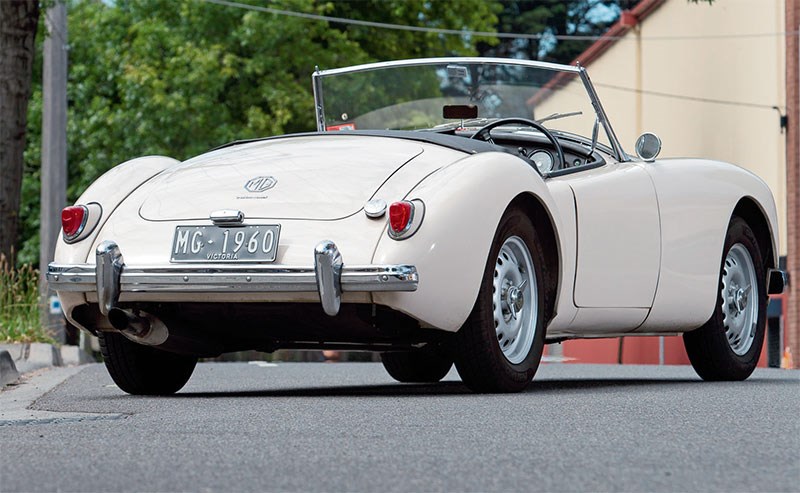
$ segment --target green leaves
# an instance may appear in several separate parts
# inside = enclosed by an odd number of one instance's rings
[[[17,342],[54,342],[40,322],[39,290],[38,286],[39,272],[28,264],[17,267],[0,253],[0,343]]]
[[[222,6],[195,0],[73,0],[69,6],[68,158],[69,174],[68,199],[71,203],[96,178],[116,164],[141,155],[162,154],[182,160],[229,141],[316,129],[310,76],[316,66],[330,68],[379,60],[457,54],[474,55],[476,42],[494,40],[350,26]],[[269,6],[293,11],[409,25],[493,31],[498,5],[482,0],[439,1],[419,0],[359,0],[328,2],[313,0],[282,0]],[[21,237],[25,239],[18,258],[20,262],[38,263],[38,221],[41,106],[41,74],[34,74],[34,92],[29,111],[29,135],[22,209],[25,220]],[[263,6],[267,2],[252,0],[251,4]]]

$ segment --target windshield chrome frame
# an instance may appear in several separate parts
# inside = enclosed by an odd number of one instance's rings
[[[614,131],[609,122],[608,118],[585,68],[578,62],[577,66],[582,81],[594,108],[598,119],[605,129],[617,160],[621,162],[630,161],[630,157],[624,151]]]
[[[603,126],[610,141],[615,157],[618,161],[629,161],[630,157],[626,154],[616,136],[585,68],[578,63],[576,66],[537,61],[486,57],[439,57],[437,58],[427,58],[411,59],[372,63],[326,70],[316,69],[312,76],[317,124],[317,130],[321,132],[325,131],[325,118],[321,77],[327,76],[370,71],[386,68],[447,64],[454,63],[472,63],[517,65],[544,69],[571,74],[580,78],[598,118]]]

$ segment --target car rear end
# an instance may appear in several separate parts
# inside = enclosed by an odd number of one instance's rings
[[[390,215],[394,201],[408,217],[395,218],[399,242],[411,226],[421,224],[424,204],[416,205],[416,224],[407,210],[415,204],[402,200],[419,181],[443,165],[463,157],[463,153],[426,144],[371,137],[311,136],[252,143],[223,149],[172,166],[137,188],[113,209],[78,204],[85,216],[72,209],[47,279],[59,293],[68,318],[89,331],[117,330],[134,341],[175,351],[209,355],[241,349],[273,350],[282,347],[351,347],[379,348],[386,344],[421,344],[430,333],[420,333],[418,321],[395,310],[373,304],[373,292],[414,292],[420,279],[413,261],[386,265],[372,263],[377,244],[384,235],[393,234]],[[80,241],[71,241],[68,234],[75,223],[94,226]]]

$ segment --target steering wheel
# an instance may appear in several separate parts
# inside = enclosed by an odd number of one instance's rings
[[[474,134],[469,138],[483,140],[488,142],[494,144],[490,134],[491,130],[497,127],[512,124],[521,124],[529,126],[541,132],[553,145],[556,151],[558,160],[554,169],[563,169],[565,162],[564,152],[562,146],[552,133],[541,124],[533,120],[522,118],[501,118],[482,127]]]

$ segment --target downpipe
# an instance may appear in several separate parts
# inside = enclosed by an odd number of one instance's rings
[[[108,311],[108,319],[112,326],[126,337],[134,342],[145,345],[153,346],[157,346],[166,342],[169,337],[169,332],[165,324],[159,319],[153,315],[143,311],[137,310],[135,311],[114,307]]]

